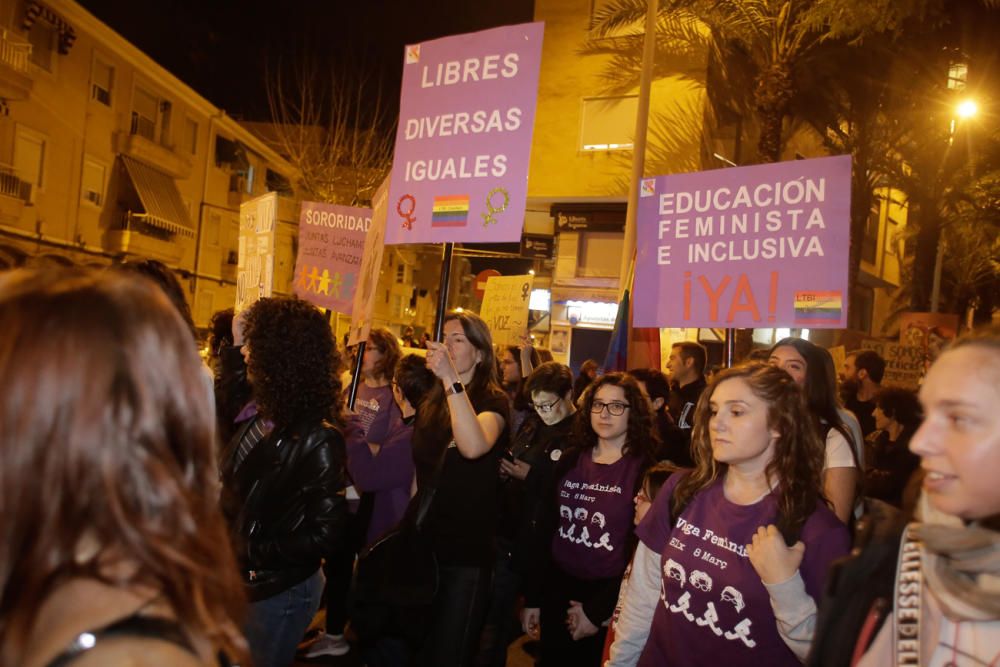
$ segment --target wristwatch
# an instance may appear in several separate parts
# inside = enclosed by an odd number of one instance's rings
[[[447,396],[458,394],[465,393],[465,388],[461,381],[457,381],[449,386],[445,386],[445,391]]]

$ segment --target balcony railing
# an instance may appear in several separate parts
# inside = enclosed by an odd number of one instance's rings
[[[21,180],[17,175],[13,168],[7,165],[0,165],[0,195],[6,196],[22,200],[26,202],[30,201],[31,189],[32,184]]]
[[[130,211],[122,211],[118,221],[120,229],[134,232],[164,241],[171,242],[177,237],[175,233],[151,222],[148,215],[143,213],[137,213]]]
[[[0,63],[4,64],[18,72],[27,73],[29,68],[32,46],[29,42],[19,40],[11,33],[5,29],[0,34]]]
[[[131,117],[131,124],[130,133],[134,135],[139,135],[155,142],[156,125],[155,121],[144,117],[133,111]]]

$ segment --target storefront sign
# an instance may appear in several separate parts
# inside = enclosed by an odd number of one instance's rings
[[[538,259],[552,259],[554,250],[554,237],[548,236],[528,234],[524,234],[521,239],[520,254],[523,257]]]

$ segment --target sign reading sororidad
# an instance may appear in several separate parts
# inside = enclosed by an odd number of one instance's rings
[[[239,312],[261,298],[269,297],[273,294],[275,243],[277,212],[277,193],[271,192],[240,204],[238,248],[237,285],[235,311]]]
[[[634,327],[715,327],[738,328],[771,327],[846,328],[850,205],[850,155],[649,178],[641,180],[637,227]]]
[[[539,22],[504,27],[405,46],[404,69],[385,240],[386,244],[458,242],[516,242],[520,239],[525,209],[528,170],[540,66],[543,24]]]
[[[351,313],[367,233],[372,221],[372,210],[324,203],[303,201],[301,208],[299,230],[299,243],[293,288],[296,295],[322,308],[345,314]]]
[[[381,269],[387,216],[387,194],[391,178],[387,177],[375,192],[373,199],[372,219],[365,239],[358,281],[350,313],[352,318],[348,344],[352,346],[367,340],[371,327],[372,316],[374,309],[375,295]]]
[[[521,337],[527,335],[530,296],[533,283],[533,275],[492,276],[487,279],[480,316],[486,323],[491,333],[493,342],[500,346],[515,345],[521,342]]]

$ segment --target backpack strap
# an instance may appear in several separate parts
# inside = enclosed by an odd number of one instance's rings
[[[48,663],[47,667],[65,667],[99,644],[104,640],[131,637],[141,639],[158,640],[173,644],[192,654],[197,655],[195,650],[179,624],[175,621],[161,618],[132,615],[95,630],[80,633],[63,652]]]

